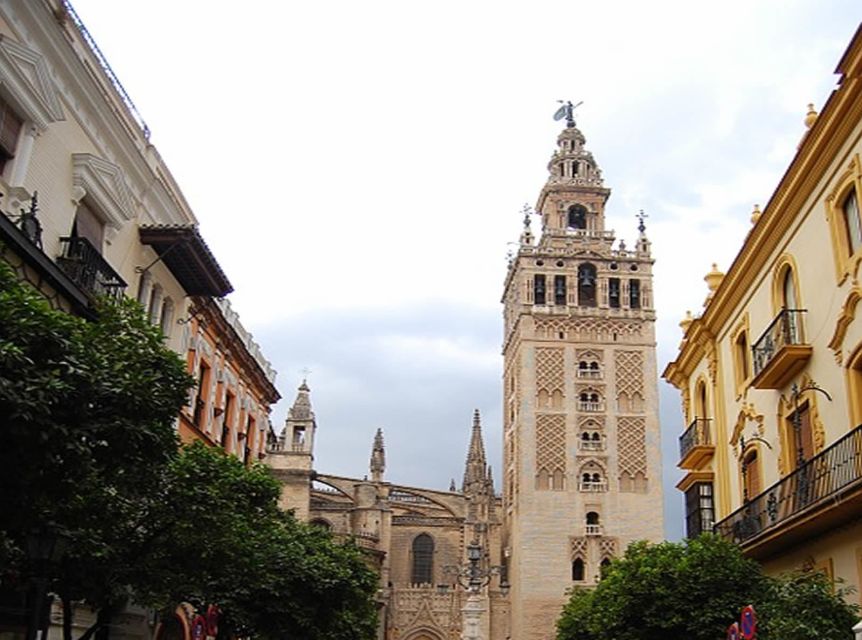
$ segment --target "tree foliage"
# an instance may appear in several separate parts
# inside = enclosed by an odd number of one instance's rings
[[[186,601],[201,607],[214,602],[224,611],[227,627],[242,635],[269,638],[300,637],[312,639],[359,640],[373,637],[376,627],[374,599],[378,578],[366,565],[357,547],[335,543],[326,531],[300,523],[276,507],[280,487],[263,464],[246,468],[237,458],[199,444],[184,448],[180,456],[172,463],[163,500],[151,519],[152,541],[140,558],[134,579],[137,600],[165,611],[175,602]]]
[[[715,536],[707,534],[685,542],[652,544],[641,542],[630,545],[623,557],[613,562],[595,589],[574,589],[557,624],[558,640],[663,640],[670,637],[697,640],[713,640],[724,637],[728,626],[738,619],[743,606],[754,604],[761,621],[758,637],[764,640],[806,640],[812,637],[849,640],[852,636],[850,630],[856,619],[856,609],[846,604],[840,593],[833,593],[830,582],[817,573],[798,574],[791,577],[773,578],[764,575],[758,563],[744,557],[736,546]],[[815,618],[821,631],[811,633]]]
[[[354,546],[336,544],[326,532],[305,526],[277,508],[279,485],[262,464],[246,468],[238,459],[200,444],[179,448],[173,425],[192,383],[179,356],[166,348],[160,331],[150,324],[134,300],[101,301],[95,321],[87,321],[53,309],[0,262],[0,450],[0,590],[22,588],[27,574],[26,539],[35,531],[59,534],[68,545],[64,560],[51,567],[50,587],[66,601],[83,600],[100,611],[99,620],[84,636],[108,625],[111,615],[129,598],[169,613],[181,601],[202,607],[215,603],[223,610],[225,626],[238,633],[266,638],[300,637],[310,639],[359,640],[374,637],[376,578]]]

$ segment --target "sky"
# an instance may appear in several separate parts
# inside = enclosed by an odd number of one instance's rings
[[[707,293],[703,278],[713,262],[727,269],[748,230],[752,206],[767,202],[801,140],[806,104],[823,105],[836,82],[835,66],[862,18],[859,0],[676,2],[332,1],[72,0],[78,12],[152,131],[152,138],[195,212],[202,232],[236,289],[229,300],[277,370],[282,399],[272,413],[278,431],[300,383],[307,374],[318,425],[314,466],[324,473],[357,476],[367,473],[373,434],[384,429],[388,481],[447,490],[451,477],[460,485],[474,408],[480,409],[489,461],[499,481],[501,460],[502,292],[507,252],[520,233],[522,205],[536,203],[561,124],[551,120],[559,99],[583,101],[575,116],[612,192],[607,208],[607,225],[631,245],[637,236],[635,214],[643,208],[654,255],[659,373],[674,356],[682,334],[677,324],[688,308],[697,314]],[[683,531],[677,439],[683,428],[678,392],[660,380],[666,535],[677,540]]]

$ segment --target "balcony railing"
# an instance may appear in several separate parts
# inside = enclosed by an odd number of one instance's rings
[[[579,440],[579,449],[583,451],[601,451],[605,449],[605,445],[604,440]]]
[[[803,314],[807,311],[795,309],[782,309],[764,332],[752,347],[754,377],[752,383],[755,388],[781,388],[800,370],[810,356],[811,347],[803,342]]]
[[[798,515],[829,504],[838,504],[840,498],[855,486],[862,486],[862,424],[743,506],[715,526],[716,533],[739,544],[753,539],[761,534],[777,528]]]
[[[680,454],[680,466],[685,469],[691,462],[688,458],[694,453],[711,454],[714,449],[714,445],[711,441],[710,428],[710,418],[695,418],[679,438]],[[697,457],[701,459],[702,455]]]
[[[57,263],[60,267],[82,290],[91,295],[102,295],[115,298],[122,296],[127,284],[102,256],[96,248],[86,239],[82,237],[63,237],[59,239],[63,246],[62,254],[57,258]]]
[[[599,379],[603,376],[601,370],[597,369],[577,369],[577,377],[583,379]]]
[[[578,401],[578,410],[582,412],[587,412],[592,413],[599,412],[603,411],[603,402],[583,401]]]
[[[585,532],[587,536],[598,536],[602,534],[602,526],[599,524],[585,524]]]
[[[579,484],[579,490],[582,492],[602,492],[606,491],[606,481],[581,481]]]

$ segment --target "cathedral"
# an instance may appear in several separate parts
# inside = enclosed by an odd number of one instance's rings
[[[595,585],[604,566],[634,541],[663,539],[662,499],[651,251],[642,215],[636,244],[630,249],[605,227],[604,209],[610,193],[567,104],[558,113],[567,121],[548,166],[549,175],[533,212],[527,207],[518,250],[511,255],[503,289],[503,496],[497,495],[485,453],[480,415],[475,411],[462,484],[443,491],[393,484],[385,479],[384,434],[374,435],[368,474],[360,478],[335,477],[315,469],[313,453],[316,423],[307,383],[300,386],[280,437],[269,448],[267,460],[282,484],[282,507],[340,537],[352,537],[366,552],[380,574],[380,640],[550,640],[568,589]],[[531,229],[533,216],[542,229],[537,237]]]

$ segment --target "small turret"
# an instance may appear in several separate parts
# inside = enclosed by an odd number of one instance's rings
[[[280,440],[284,449],[296,453],[313,453],[313,441],[316,424],[314,413],[311,406],[310,395],[310,390],[304,378],[298,389],[297,395],[293,405],[289,410],[287,419]]]
[[[374,438],[370,462],[371,482],[382,482],[385,469],[385,453],[382,429],[378,428]]]

